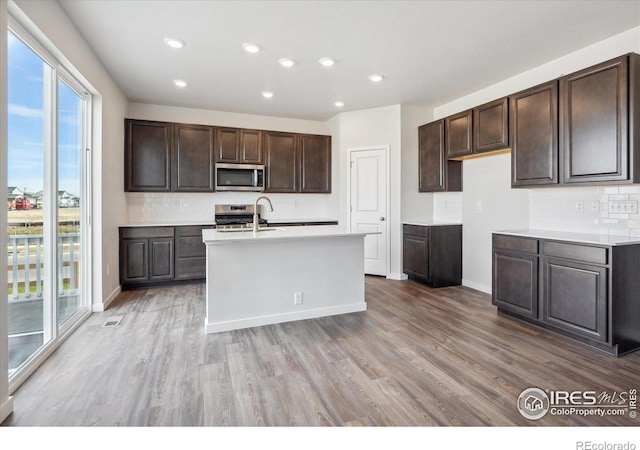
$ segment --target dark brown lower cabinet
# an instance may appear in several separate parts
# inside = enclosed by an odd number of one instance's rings
[[[434,287],[460,285],[462,277],[462,225],[425,226],[403,224],[403,270],[409,277],[426,283]]]
[[[543,296],[543,321],[556,327],[561,328],[571,333],[604,342],[607,342],[607,268],[591,265],[581,264],[573,261],[550,258],[543,258],[543,269],[545,284]]]
[[[162,282],[173,279],[174,275],[174,229],[170,227],[137,227],[133,228],[120,228],[120,273],[121,283],[124,288],[131,286]]]
[[[135,288],[169,284],[181,281],[206,279],[206,247],[202,240],[202,230],[213,226],[200,226],[158,227],[120,227],[120,280],[123,290]]]
[[[204,279],[206,276],[206,247],[202,240],[202,230],[206,228],[215,228],[212,226],[183,226],[175,228],[175,249],[176,253],[175,264],[175,280]]]
[[[640,260],[640,244],[607,245],[512,236],[493,233],[493,286],[492,301],[499,311],[563,335],[616,356],[640,349],[640,306],[637,295],[640,290],[640,279],[637,275],[637,265]]]

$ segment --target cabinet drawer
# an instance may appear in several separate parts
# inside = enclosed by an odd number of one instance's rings
[[[195,226],[180,226],[175,228],[175,236],[178,237],[190,236],[194,236],[202,237],[202,229],[214,229],[216,225],[208,225],[204,226],[200,225]]]
[[[206,257],[194,257],[192,258],[181,258],[176,260],[175,278],[179,280],[188,279],[202,279],[206,277]]]
[[[538,253],[538,239],[518,237],[499,235],[493,234],[493,248],[499,249],[536,254]]]
[[[206,246],[202,240],[202,236],[182,236],[175,239],[176,253],[177,258],[190,257],[204,257],[206,254]]]
[[[582,262],[588,262],[598,264],[608,264],[608,249],[600,247],[596,247],[556,242],[549,242],[545,241],[543,244],[543,252],[545,256],[548,256],[561,258],[578,260]]]
[[[403,225],[403,233],[406,235],[416,236],[423,237],[428,237],[429,235],[429,228],[425,226],[411,225],[405,225],[407,224]]]
[[[134,227],[130,228],[120,228],[121,238],[153,238],[174,237],[174,227]]]

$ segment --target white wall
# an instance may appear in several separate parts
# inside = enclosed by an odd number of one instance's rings
[[[603,203],[609,199],[601,199],[600,195],[637,195],[636,191],[621,193],[615,187],[608,190],[578,190],[566,188],[531,190],[512,190],[508,181],[510,173],[509,155],[501,155],[463,162],[462,216],[464,233],[463,252],[463,284],[489,293],[491,286],[491,230],[536,227],[550,229],[602,232],[630,235],[637,233],[640,217],[595,217],[591,214],[575,214],[575,201],[582,199],[587,203],[596,198]],[[640,53],[640,27],[638,27],[537,67],[479,91],[440,106],[434,110],[434,118],[441,118],[516,92],[621,55],[630,52]],[[436,201],[434,206],[436,219],[442,215],[442,202]],[[482,202],[482,213],[476,213],[477,202]]]
[[[209,222],[213,220],[214,204],[239,203],[253,203],[260,193],[216,192],[218,193],[126,193],[128,203],[128,223],[167,223],[187,221]],[[128,104],[127,118],[208,125],[327,135],[332,133],[329,125],[325,122],[226,112],[136,103]],[[264,217],[268,219],[329,219],[336,220],[338,216],[338,196],[339,188],[336,164],[333,164],[334,174],[331,194],[268,194],[274,206],[274,212],[264,211]],[[332,135],[332,156],[335,162],[338,157],[338,148],[335,136]]]
[[[57,2],[43,1],[15,0],[17,6],[32,23],[25,27],[52,52],[57,59],[73,67],[72,74],[90,88],[95,97],[93,108],[94,124],[93,134],[94,139],[92,152],[93,162],[93,259],[92,263],[93,277],[93,297],[92,301],[94,310],[102,309],[105,301],[110,301],[118,291],[119,286],[118,265],[118,225],[126,220],[126,199],[124,193],[123,151],[124,135],[123,122],[127,104],[126,98],[107,72],[77,29]]]
[[[8,306],[7,297],[7,258],[0,258],[0,389],[0,424],[13,410],[12,400],[9,396],[8,381],[8,317],[7,310]],[[7,186],[7,97],[6,93],[7,79],[7,4],[6,0],[0,0],[0,167],[4,167],[0,172],[0,186]],[[7,227],[7,208],[0,208],[0,233],[0,248],[7,248],[7,236],[4,231]]]
[[[469,160],[463,163],[463,179],[464,187],[462,209],[463,237],[463,285],[486,292],[491,292],[492,245],[490,232],[497,230],[528,228],[529,214],[528,191],[510,188],[511,178],[510,170],[511,164],[510,154]]]
[[[352,148],[382,145],[389,145],[389,171],[390,175],[389,184],[390,196],[389,200],[390,212],[387,219],[390,232],[389,252],[390,264],[389,278],[402,279],[402,240],[401,215],[401,105],[393,105],[385,107],[349,112],[340,113],[337,119],[339,123],[339,133],[340,155],[336,162],[340,169],[339,183],[340,187],[340,219],[342,223],[348,223],[348,207],[349,203],[347,186],[348,172],[350,166],[348,150]]]
[[[418,192],[418,175],[419,171],[418,164],[418,127],[429,122],[433,121],[433,107],[425,106],[401,105],[401,155],[402,159],[401,174],[401,221],[428,221],[433,219],[433,208],[434,194]]]

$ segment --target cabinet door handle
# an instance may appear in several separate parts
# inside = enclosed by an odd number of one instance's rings
[[[385,217],[380,217],[379,220],[381,221],[385,221]]]

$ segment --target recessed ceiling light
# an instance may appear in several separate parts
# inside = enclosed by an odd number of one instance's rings
[[[378,74],[373,74],[369,76],[368,79],[373,82],[377,82],[375,83],[382,81],[383,77],[382,75]]]
[[[280,65],[281,65],[288,68],[293,66],[296,64],[295,61],[289,58],[282,58],[278,61]]]
[[[335,106],[340,108],[344,106],[344,102],[340,101],[338,101],[334,102],[334,104]]]
[[[337,62],[333,59],[328,57],[324,57],[319,60],[319,62],[320,64],[326,67],[330,67],[332,66]]]
[[[177,79],[172,82],[178,87],[183,88],[187,86],[187,82],[183,80],[179,80]]]
[[[263,97],[267,98],[271,98],[275,95],[272,92],[268,91],[264,91],[261,93]]]
[[[261,46],[257,44],[253,43],[248,43],[248,42],[242,44],[242,48],[246,51],[250,53],[257,53],[261,50]]]
[[[184,47],[186,45],[185,42],[177,38],[169,37],[168,37],[164,39],[164,42],[170,47],[177,49]]]

